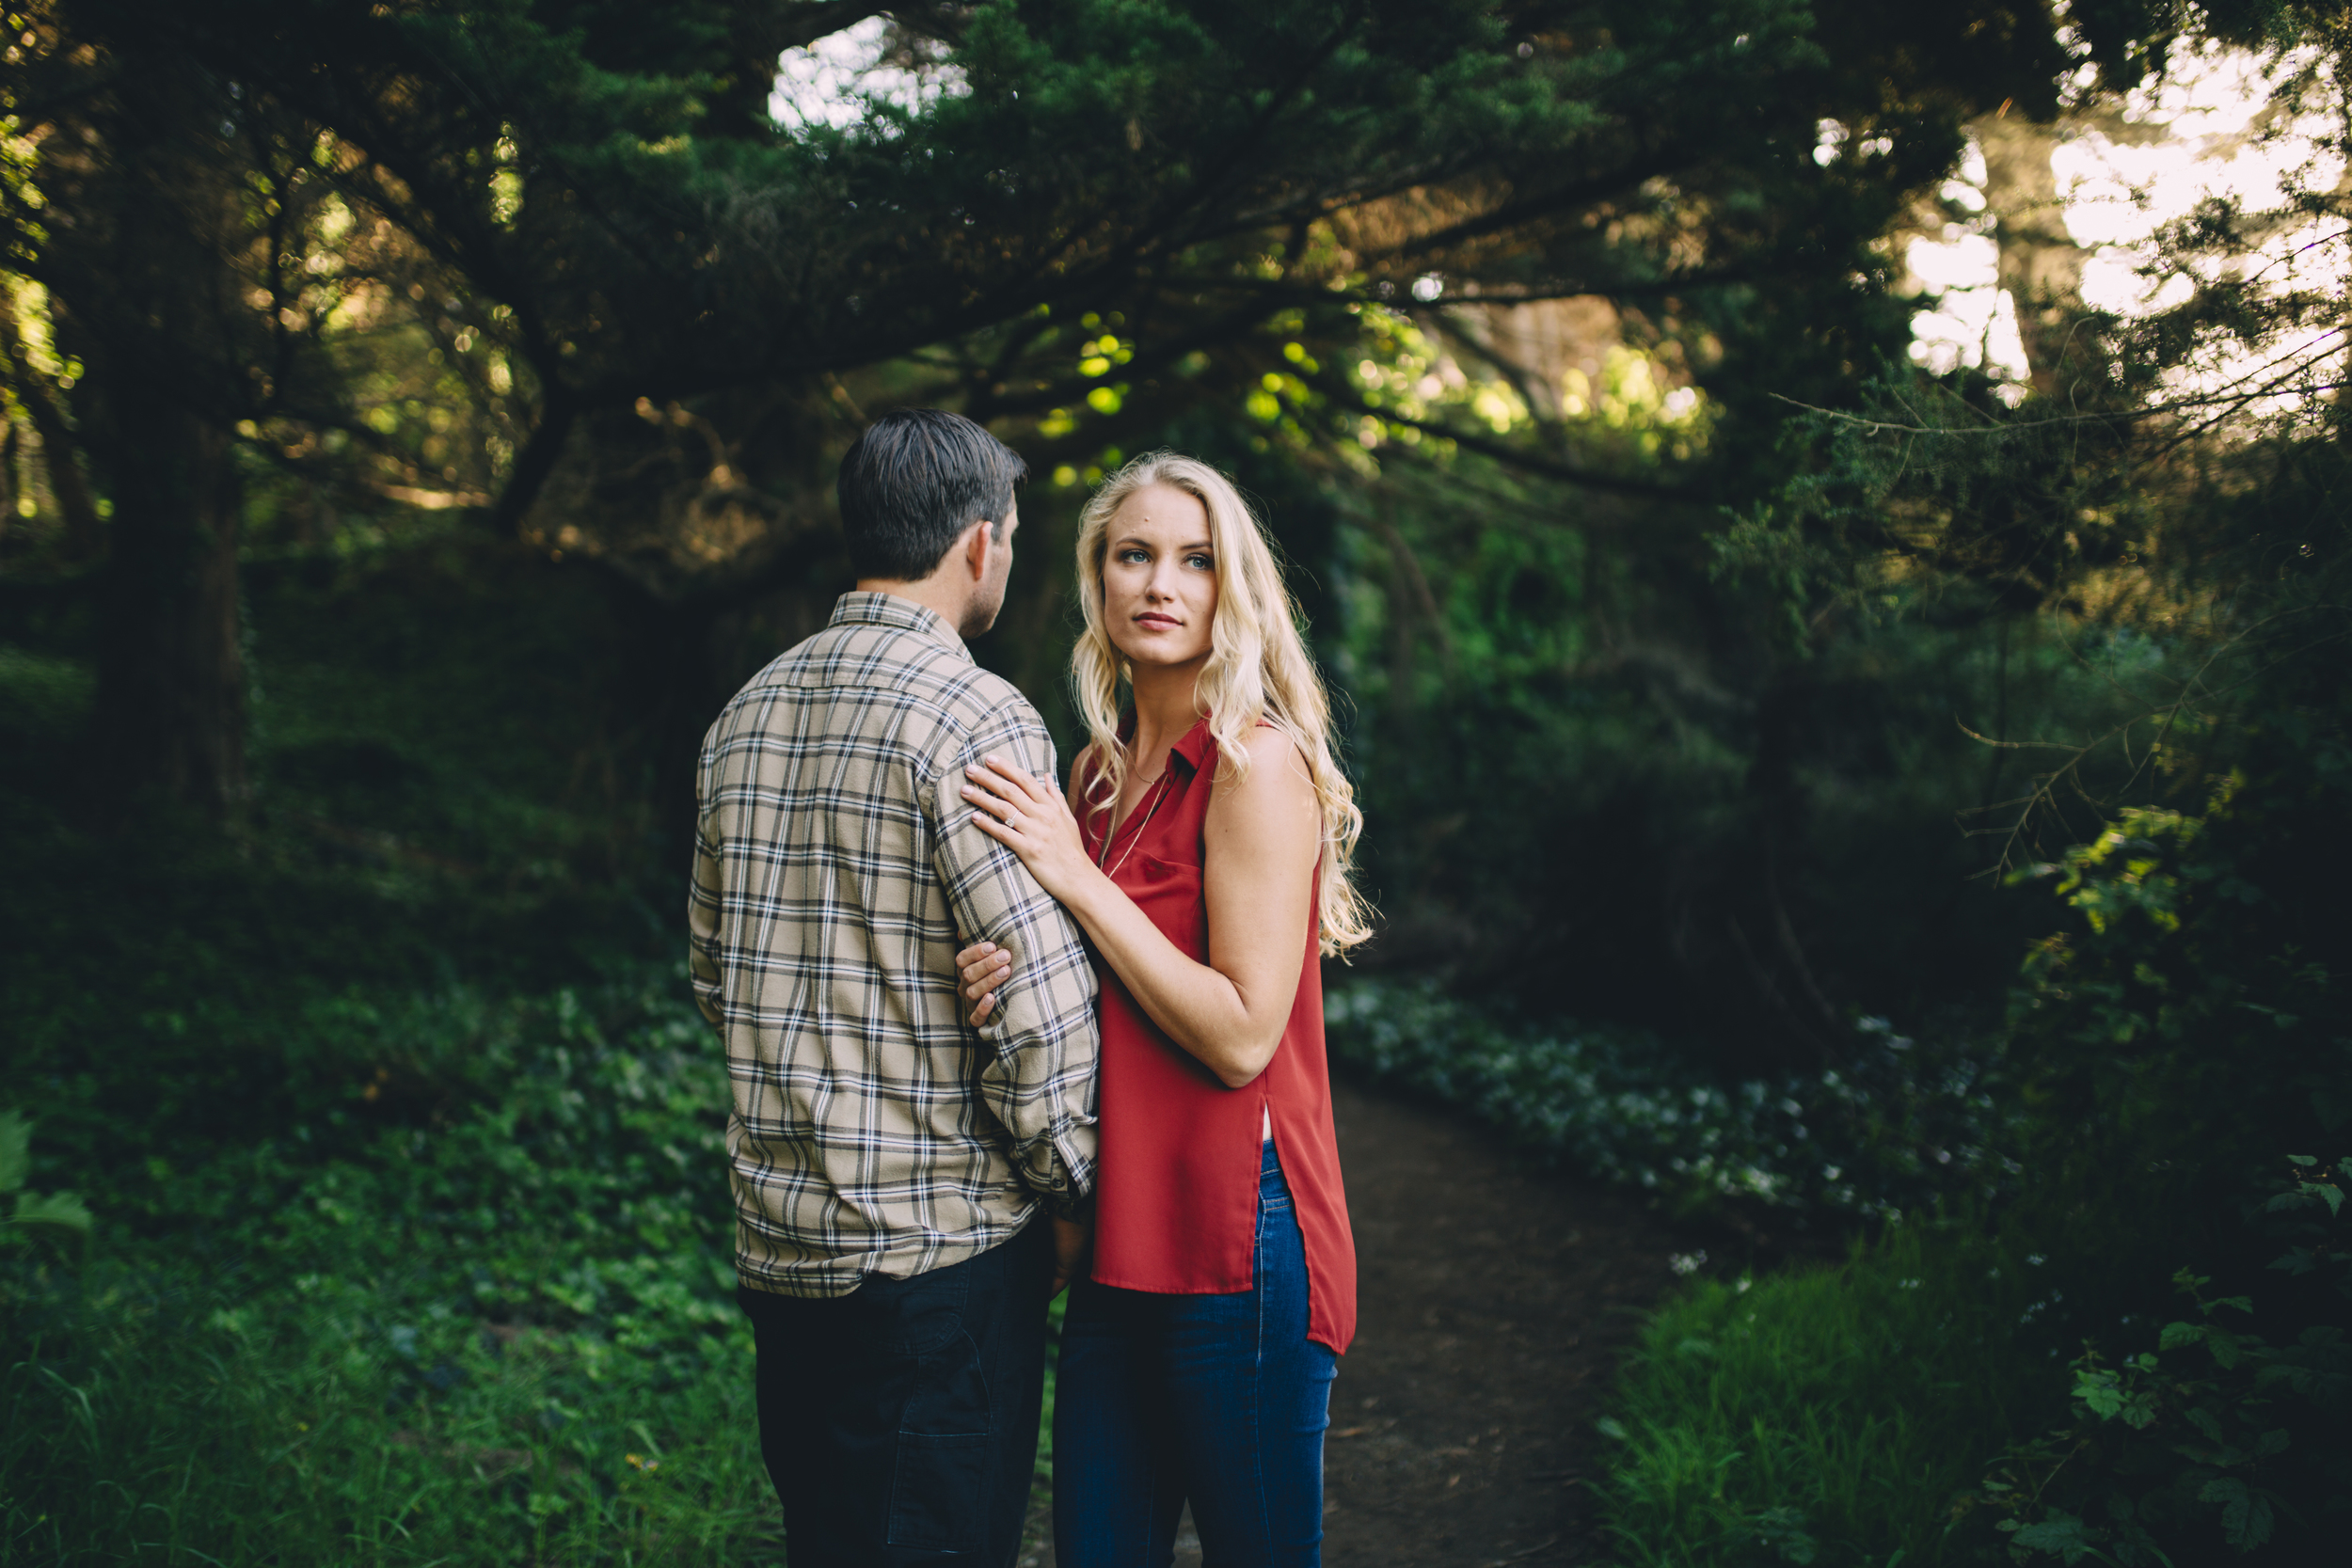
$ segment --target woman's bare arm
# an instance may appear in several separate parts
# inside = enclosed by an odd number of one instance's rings
[[[1070,802],[1005,766],[974,770],[980,826],[1020,853],[1044,888],[1070,910],[1148,1016],[1230,1087],[1246,1086],[1270,1063],[1295,1004],[1304,959],[1320,839],[1320,811],[1302,759],[1288,736],[1262,726],[1248,738],[1251,765],[1239,779],[1215,781],[1204,830],[1209,958],[1205,965],[1184,955],[1084,852]],[[1000,955],[981,955],[965,965],[966,995],[979,998],[1007,973]]]

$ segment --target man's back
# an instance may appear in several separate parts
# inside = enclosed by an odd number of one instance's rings
[[[1008,682],[978,669],[944,620],[902,597],[862,592],[844,596],[829,627],[773,660],[724,709],[706,738],[699,777],[700,824],[691,924],[696,998],[725,1036],[735,1090],[729,1146],[739,1220],[738,1270],[747,1287],[794,1296],[839,1296],[872,1271],[898,1279],[963,1260],[1018,1233],[1041,1200],[1057,1209],[1089,1182],[1093,1151],[1094,976],[1074,925],[1006,850],[962,821],[961,768],[992,752],[1054,778],[1054,750],[1033,708]],[[953,954],[981,937],[1013,950],[1020,965],[984,1030],[962,1022]]]

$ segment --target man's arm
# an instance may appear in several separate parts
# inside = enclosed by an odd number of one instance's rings
[[[689,901],[690,973],[697,1006],[708,1021],[717,1025],[723,1022],[721,1006],[722,984],[719,958],[719,932],[723,888],[718,850],[707,815],[698,815],[694,859]]]
[[[940,770],[923,803],[934,828],[935,861],[964,942],[990,941],[1014,954],[1014,974],[998,992],[996,1009],[977,1033],[990,1053],[979,1074],[982,1099],[1012,1138],[1014,1163],[1022,1180],[1057,1217],[1073,1217],[1092,1187],[1095,1148],[1095,1076],[1099,1043],[1095,974],[1076,924],[1039,885],[1012,853],[969,824],[970,809],[960,796],[964,767],[991,752],[1017,756],[1042,777],[1053,777],[1056,760],[1050,739],[1031,712],[1011,713],[966,737],[935,760]]]

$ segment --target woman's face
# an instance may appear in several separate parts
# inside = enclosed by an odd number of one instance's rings
[[[1173,668],[1205,663],[1212,647],[1212,626],[1218,596],[1218,577],[1206,508],[1197,498],[1172,487],[1153,484],[1131,493],[1107,522],[1103,567],[1104,624],[1114,646],[1136,667]]]

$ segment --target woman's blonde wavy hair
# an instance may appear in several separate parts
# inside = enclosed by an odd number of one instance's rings
[[[1131,666],[1110,640],[1104,617],[1104,571],[1110,518],[1126,498],[1150,485],[1167,485],[1198,499],[1208,515],[1219,589],[1212,624],[1212,653],[1196,684],[1196,701],[1219,745],[1219,777],[1237,778],[1250,764],[1244,739],[1263,719],[1291,737],[1306,759],[1322,816],[1318,928],[1321,952],[1327,956],[1344,952],[1370,938],[1372,911],[1352,885],[1351,862],[1363,819],[1327,742],[1331,725],[1327,694],[1303,643],[1294,605],[1259,523],[1231,481],[1207,464],[1171,452],[1156,451],[1135,458],[1103,482],[1083,511],[1075,552],[1086,627],[1071,656],[1073,691],[1091,737],[1079,761],[1093,765],[1086,800],[1096,813],[1111,809],[1124,782],[1128,763],[1118,737],[1122,684],[1132,681]]]

